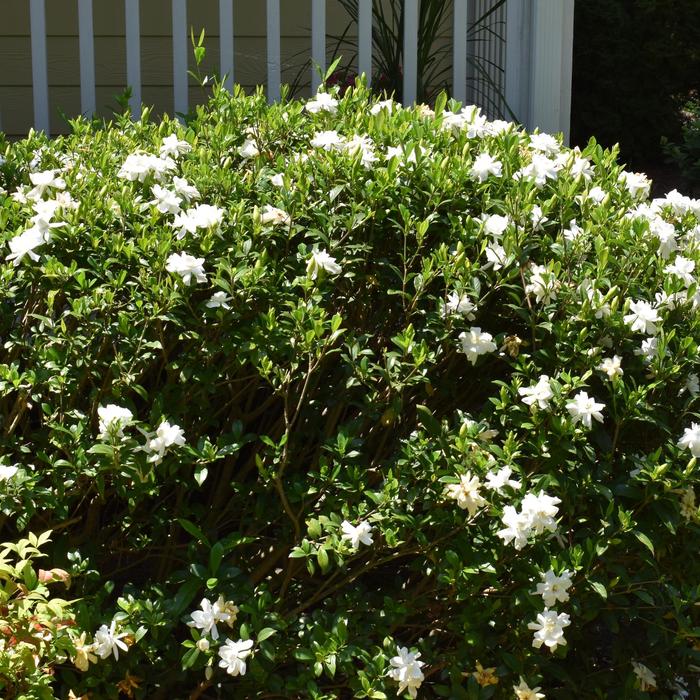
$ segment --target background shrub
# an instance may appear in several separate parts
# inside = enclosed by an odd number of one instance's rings
[[[680,168],[683,175],[690,185],[696,189],[700,189],[700,101],[696,99],[690,101],[685,107],[686,122],[682,127],[680,143],[671,143],[666,139],[661,140],[665,152],[670,161],[675,162]]]
[[[592,136],[605,146],[619,143],[625,160],[636,164],[659,158],[661,137],[666,136],[672,140],[679,139],[682,123],[681,109],[692,91],[700,88],[700,6],[695,0],[590,0],[576,3],[572,109],[572,142],[583,144]]]
[[[69,639],[38,660],[42,675],[0,672],[5,697],[43,698],[49,673],[56,698],[361,697],[542,698],[611,697],[681,696],[697,689],[698,625],[697,417],[698,297],[696,280],[700,203],[675,193],[650,204],[646,177],[621,171],[613,154],[591,142],[583,152],[564,149],[552,136],[527,134],[439,99],[436,112],[376,102],[359,86],[339,102],[331,95],[267,107],[263,95],[217,93],[188,125],[123,118],[104,126],[76,120],[73,135],[51,141],[38,134],[2,148],[0,228],[6,260],[0,267],[0,395],[3,539],[52,530],[45,568],[63,570],[72,578]],[[10,663],[19,643],[16,625],[3,623],[0,642]],[[22,596],[36,589],[31,562]]]

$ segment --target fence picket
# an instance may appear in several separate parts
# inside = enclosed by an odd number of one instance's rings
[[[127,76],[127,83],[132,90],[129,102],[133,119],[139,119],[141,112],[141,69],[140,46],[140,0],[125,0],[126,44]]]
[[[219,0],[220,48],[220,74],[226,88],[229,92],[233,92],[234,78],[234,38],[233,15],[233,0]]]
[[[280,100],[281,70],[280,7],[280,0],[267,0],[266,6],[267,32],[267,68],[268,80],[267,89],[269,102],[274,102]]]
[[[404,65],[403,88],[403,104],[408,107],[416,102],[418,70],[417,60],[418,48],[418,0],[405,0],[404,11],[403,61]]]
[[[453,97],[464,104],[466,102],[467,86],[467,28],[468,24],[467,13],[467,0],[454,0],[453,48]]]
[[[188,82],[187,41],[187,0],[172,0],[172,31],[173,53],[173,77],[174,109],[175,113],[186,114],[188,110]]]
[[[325,74],[326,66],[326,0],[312,0],[312,38],[311,67],[311,88],[312,94],[316,93],[320,84],[321,80],[319,73]]]
[[[359,75],[365,74],[368,87],[371,83],[372,69],[372,52],[373,48],[372,31],[373,27],[372,14],[372,0],[359,0],[358,15],[358,71]]]
[[[49,103],[46,34],[45,0],[30,0],[30,20],[31,42],[34,119],[35,129],[49,133]]]
[[[93,0],[78,0],[79,39],[81,105],[81,112],[90,118],[96,112],[95,81],[94,29],[93,22]]]

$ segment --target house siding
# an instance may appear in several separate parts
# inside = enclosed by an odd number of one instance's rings
[[[0,30],[0,108],[3,130],[10,135],[25,134],[33,122],[32,75],[30,39],[29,0],[2,0],[2,23]],[[70,117],[80,114],[80,83],[77,0],[46,0],[46,13],[50,124],[52,134],[68,132],[68,128],[60,112]],[[140,0],[142,101],[153,106],[156,113],[172,112],[173,99],[172,80],[171,0]],[[118,106],[114,98],[126,88],[126,58],[124,0],[94,0],[94,30],[97,115],[109,116]],[[266,82],[266,21],[264,0],[235,0],[234,5],[234,79],[248,91]],[[307,0],[281,0],[281,53],[283,82],[309,85],[310,71],[302,69],[310,54],[311,1]],[[189,0],[188,5],[188,24],[197,34],[205,28],[207,55],[201,69],[204,74],[218,73],[219,55],[218,0]],[[327,13],[327,45],[330,51],[347,27],[349,20],[340,3],[329,1]],[[190,77],[189,100],[191,107],[204,101],[207,93]],[[341,46],[349,58],[356,50],[346,44]],[[193,69],[192,51],[188,51],[189,68]]]

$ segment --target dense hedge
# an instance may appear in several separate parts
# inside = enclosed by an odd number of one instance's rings
[[[76,120],[73,135],[50,141],[40,134],[0,147],[0,234],[5,253],[0,269],[0,496],[4,550],[0,552],[0,685],[6,698],[380,698],[391,696],[469,698],[640,698],[697,695],[700,578],[696,456],[700,455],[697,283],[700,203],[675,193],[649,203],[646,177],[621,171],[614,155],[592,142],[583,152],[568,150],[547,134],[531,135],[453,104],[404,111],[392,102],[377,103],[359,86],[340,101],[323,92],[311,101],[266,106],[264,97],[218,92],[190,124],[118,121],[107,127]]]

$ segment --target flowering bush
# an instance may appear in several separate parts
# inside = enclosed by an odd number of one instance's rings
[[[43,624],[34,671],[11,653],[21,642],[3,622],[2,696],[80,698],[359,697],[540,698],[697,696],[700,653],[697,484],[700,437],[698,394],[700,203],[674,192],[649,202],[649,181],[592,142],[584,151],[570,150],[549,134],[531,134],[441,99],[433,110],[374,102],[360,85],[340,100],[334,94],[267,107],[263,95],[217,94],[187,125],[122,118],[103,128],[78,120],[70,136],[51,141],[39,134],[1,148],[0,383],[0,492],[5,540],[52,529],[52,542],[41,542],[54,568],[72,579],[70,610],[41,603],[55,618]],[[1,619],[38,590],[29,558],[0,568],[4,597]]]

